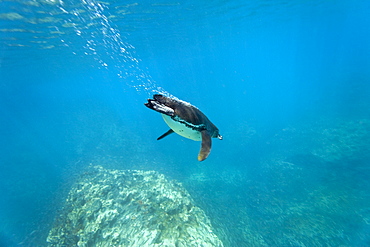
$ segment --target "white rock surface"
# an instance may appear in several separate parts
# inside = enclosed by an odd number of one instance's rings
[[[214,233],[209,220],[201,209],[195,206],[189,194],[180,184],[169,181],[163,175],[153,171],[140,171],[134,170],[130,171],[108,170],[96,165],[81,178],[71,190],[61,213],[57,218],[53,227],[50,231],[47,240],[50,246],[123,246],[127,247],[164,246],[182,247],[183,246],[201,247],[224,246]]]

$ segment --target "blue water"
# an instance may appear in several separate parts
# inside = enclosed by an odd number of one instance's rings
[[[227,246],[370,246],[370,32],[369,1],[266,1],[141,1],[135,2],[82,0],[28,1],[0,1],[0,246],[43,246],[47,235],[72,183],[90,163],[116,169],[135,169],[156,170],[182,183],[192,195],[195,201],[209,216],[217,234]],[[200,144],[173,134],[160,141],[155,140],[168,129],[160,116],[143,105],[147,98],[158,92],[177,97],[195,105],[203,111],[219,129],[225,140],[214,139],[212,151],[208,159],[201,163],[196,160]]]

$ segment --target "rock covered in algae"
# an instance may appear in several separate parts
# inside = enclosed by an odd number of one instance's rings
[[[105,169],[100,166],[95,166],[80,179],[70,191],[64,207],[61,213],[57,218],[47,238],[48,246],[123,246],[131,247],[136,246],[140,247],[147,246],[224,246],[213,232],[210,222],[203,211],[194,205],[189,193],[178,183],[168,181],[165,176],[154,171],[142,171],[134,170],[122,171]]]

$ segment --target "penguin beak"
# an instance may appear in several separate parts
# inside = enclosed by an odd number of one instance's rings
[[[224,138],[220,135],[219,135],[216,137],[220,140],[222,140]]]

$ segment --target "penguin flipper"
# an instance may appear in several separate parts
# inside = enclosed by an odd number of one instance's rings
[[[165,133],[156,139],[159,140],[165,137],[170,134],[174,133],[175,132],[171,129],[169,130]]]
[[[199,153],[198,156],[198,161],[202,161],[206,159],[209,155],[211,150],[211,137],[208,131],[207,130],[203,130],[201,131],[202,139],[201,148]]]

